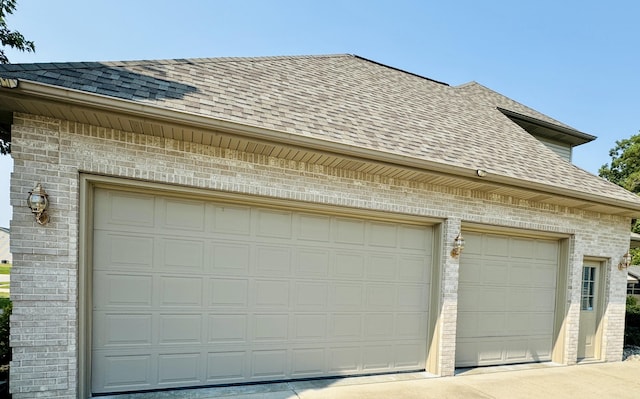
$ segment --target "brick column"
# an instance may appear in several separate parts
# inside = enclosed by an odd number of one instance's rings
[[[461,228],[461,219],[447,219],[442,225],[442,241],[440,247],[439,265],[433,265],[440,268],[438,297],[439,303],[432,304],[432,309],[438,312],[434,330],[434,339],[430,350],[438,351],[433,359],[434,354],[430,354],[430,372],[443,376],[454,376],[455,366],[456,332],[457,314],[457,298],[459,263],[459,258],[450,257],[454,240]]]

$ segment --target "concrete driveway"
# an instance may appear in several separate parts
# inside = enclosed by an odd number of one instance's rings
[[[450,398],[479,399],[559,399],[563,398],[578,399],[635,399],[640,398],[640,361],[611,363],[585,364],[573,366],[542,366],[501,368],[506,371],[487,372],[481,369],[451,377],[435,378],[426,373],[396,374],[368,377],[303,381],[219,388],[212,388],[102,397],[116,399],[148,399],[153,398],[174,399],[210,399],[214,398],[237,399],[386,399],[394,398],[409,399],[446,399]]]

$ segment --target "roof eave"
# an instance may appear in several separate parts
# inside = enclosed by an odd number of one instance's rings
[[[20,79],[18,87],[8,88],[0,85],[0,89],[7,95],[12,95],[27,99],[53,102],[130,116],[139,120],[179,124],[205,130],[217,130],[245,137],[272,141],[330,153],[344,155],[420,170],[445,174],[466,179],[479,179],[476,169],[445,164],[326,140],[224,120],[187,112],[174,110],[124,99],[122,99]],[[488,184],[492,183],[524,190],[570,198],[618,208],[630,212],[636,217],[640,217],[640,201],[634,202],[611,198],[564,188],[526,181],[512,177],[492,174],[480,178]]]
[[[497,107],[498,110],[518,124],[522,123],[535,125],[543,129],[540,131],[536,132],[536,134],[565,142],[573,146],[584,144],[595,140],[597,137],[580,131],[555,124],[505,109],[506,108]],[[557,134],[545,134],[544,131],[549,131]]]

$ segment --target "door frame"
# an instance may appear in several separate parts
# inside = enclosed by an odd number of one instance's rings
[[[596,300],[595,304],[596,308],[595,321],[596,321],[595,336],[595,340],[594,357],[585,358],[578,358],[578,354],[579,348],[577,348],[576,355],[576,362],[580,363],[583,362],[597,361],[602,359],[602,341],[603,329],[602,322],[604,313],[605,301],[605,287],[606,279],[607,261],[601,258],[591,257],[585,256],[581,262],[580,293],[580,314],[582,311],[581,306],[582,294],[582,290],[583,268],[586,262],[597,264],[597,268],[596,279],[597,279]],[[578,322],[578,344],[580,341],[579,337],[581,333],[580,328],[580,319]]]

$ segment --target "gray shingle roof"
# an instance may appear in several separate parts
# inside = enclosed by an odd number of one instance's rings
[[[0,77],[24,79],[255,126],[448,165],[484,170],[494,174],[640,204],[638,197],[565,161],[499,111],[498,107],[563,127],[570,127],[475,83],[454,87],[351,55],[285,57],[188,59],[178,60],[0,65]]]

